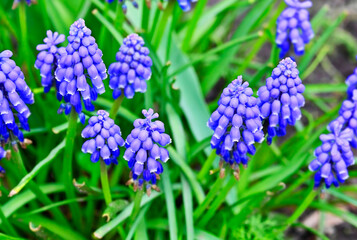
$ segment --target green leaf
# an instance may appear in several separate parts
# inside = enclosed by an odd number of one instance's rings
[[[1,207],[5,217],[9,217],[10,216],[19,209],[31,201],[35,199],[36,199],[36,195],[31,192],[30,190],[27,190],[17,195],[10,200],[8,201]],[[63,192],[64,188],[63,184],[46,184],[48,185],[40,186],[41,191],[45,194],[47,194],[59,192]]]
[[[7,235],[6,235],[2,233],[0,233],[0,240],[26,240],[24,238],[20,238],[14,237]]]
[[[228,68],[233,58],[242,45],[238,44],[224,51],[217,62],[215,62],[209,70],[206,76],[204,77],[202,85],[203,91],[205,95],[208,93],[217,82],[219,78],[223,73]],[[238,29],[234,33],[232,39],[238,38],[244,36],[250,32],[252,28],[256,25],[257,22],[262,21],[261,16],[265,14],[265,12],[272,4],[273,0],[266,0],[262,1],[259,1],[248,13],[244,18],[239,25]]]
[[[344,12],[328,27],[320,37],[315,37],[317,40],[313,43],[311,48],[307,50],[305,54],[302,58],[298,66],[298,68],[300,72],[304,72],[309,66],[313,58],[326,42],[327,42],[334,31],[341,23],[345,18],[347,14],[348,13]]]
[[[37,164],[26,176],[22,178],[20,182],[16,187],[12,189],[9,195],[11,197],[17,194],[25,187],[27,183],[33,179],[43,168],[53,160],[64,147],[65,145],[65,138],[59,145],[52,150],[48,156]]]
[[[355,227],[357,227],[357,216],[354,214],[350,212],[342,210],[336,207],[326,203],[320,202],[312,202],[311,205],[311,207],[315,208],[320,210],[329,212],[344,220],[349,223]]]
[[[171,184],[170,175],[169,177],[170,172],[168,167],[164,164],[164,171],[162,175],[162,182],[164,189],[165,199],[166,203],[166,207],[168,215],[169,225],[170,239],[173,240],[177,240],[178,233],[176,216],[176,212],[175,201]]]
[[[112,230],[116,228],[117,226],[128,218],[130,217],[133,207],[134,203],[132,203],[124,209],[120,214],[111,221],[96,230],[93,234],[96,238],[100,239],[102,238],[108,233]],[[141,207],[152,201],[163,193],[153,192],[150,196],[144,195],[141,202]]]
[[[203,230],[199,229],[196,228],[195,231],[195,239],[198,240],[222,240],[222,239],[215,236],[210,233],[207,232]]]
[[[139,225],[144,219],[144,217],[146,213],[150,206],[150,203],[143,207],[143,208],[140,212],[136,218],[136,219],[133,224],[126,238],[126,240],[128,240],[132,239],[135,232],[140,232],[141,229],[137,231],[137,229]]]
[[[102,215],[104,217],[105,217],[107,222],[108,222],[114,217],[118,214],[117,213],[121,211],[129,205],[129,202],[126,200],[122,199],[118,199],[110,203],[109,205],[104,211]]]
[[[342,200],[347,203],[351,204],[357,207],[357,200],[355,198],[351,197],[337,189],[330,188],[327,192],[337,198]]]
[[[196,198],[199,203],[202,203],[205,197],[205,195],[201,186],[198,182],[195,175],[192,170],[187,164],[176,151],[173,147],[170,146],[167,148],[170,154],[170,158],[175,162],[177,166],[181,168],[182,171],[185,175],[192,188]]]
[[[88,239],[83,236],[69,228],[54,221],[40,216],[33,215],[33,216],[28,217],[24,217],[18,220],[24,221],[22,222],[32,223],[38,225],[42,225],[40,226],[47,229],[51,232],[64,239],[79,240],[83,240]]]

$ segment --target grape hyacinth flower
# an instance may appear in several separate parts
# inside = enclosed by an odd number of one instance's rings
[[[1,147],[0,148],[0,160],[6,157],[7,156],[7,152]],[[5,169],[1,166],[0,167],[0,173],[5,173]]]
[[[272,75],[266,81],[266,85],[259,88],[258,93],[258,103],[262,118],[267,119],[268,125],[268,136],[267,140],[269,145],[272,141],[273,137],[278,136],[285,136],[287,124],[294,125],[301,117],[301,112],[300,108],[304,106],[305,102],[303,95],[305,88],[300,78],[296,63],[289,57],[281,61],[277,67],[273,69]]]
[[[352,98],[347,100],[343,101],[342,105],[339,111],[339,115],[337,119],[334,121],[338,121],[342,126],[342,129],[349,128],[353,131],[354,134],[352,139],[350,143],[353,148],[357,148],[357,89],[353,91]]]
[[[18,8],[17,7],[20,3],[22,1],[26,2],[28,6],[29,5],[30,6],[32,4],[37,4],[37,0],[14,0],[12,7],[12,9]]]
[[[348,99],[352,99],[354,90],[357,89],[357,68],[355,68],[353,74],[352,74],[346,79],[346,83],[348,86],[347,93]]]
[[[151,187],[156,190],[158,189],[156,185],[157,179],[163,171],[162,162],[164,163],[168,161],[169,157],[169,152],[164,147],[171,143],[171,139],[169,135],[165,133],[164,123],[158,120],[152,121],[160,116],[156,113],[154,113],[153,109],[143,110],[142,112],[146,119],[138,119],[134,121],[134,128],[126,139],[126,150],[124,154],[124,159],[128,161],[128,165],[131,170],[132,179],[135,192],[137,188],[142,189],[144,182],[148,194],[150,194]]]
[[[11,58],[13,54],[8,49],[0,53],[0,137],[1,135],[0,142],[3,144],[8,143],[9,137],[12,144],[16,144],[16,137],[20,142],[24,142],[24,137],[20,127],[26,131],[30,130],[28,122],[28,119],[31,114],[27,104],[34,104],[34,96],[31,90],[26,83],[24,79],[24,75],[21,70]]]
[[[116,99],[121,95],[123,90],[125,97],[130,99],[134,97],[135,92],[139,92],[143,93],[146,92],[147,86],[146,81],[151,78],[151,71],[152,61],[149,55],[149,49],[146,47],[144,47],[144,39],[136,34],[131,34],[125,38],[119,50],[116,55],[116,62],[112,63],[109,67],[108,71],[110,78],[109,86],[113,91],[113,98]]]
[[[281,50],[280,54],[280,58],[282,58],[286,55],[289,50],[291,44],[295,45],[294,46],[295,52],[298,56],[304,54],[305,44],[309,43],[314,36],[314,32],[311,26],[309,19],[309,13],[307,9],[313,5],[311,1],[300,2],[299,0],[285,0],[285,2],[288,6],[280,15],[277,21],[277,29],[276,44]]]
[[[36,62],[35,63],[35,67],[40,70],[42,87],[44,87],[44,92],[47,93],[56,82],[54,75],[57,68],[57,63],[61,52],[65,51],[65,47],[58,48],[57,45],[65,41],[65,35],[54,32],[54,33],[50,30],[47,31],[47,36],[44,40],[45,44],[41,44],[37,45],[36,49],[41,52],[37,56]]]
[[[127,8],[126,1],[128,0],[118,0],[119,3],[122,4],[122,9],[125,14],[127,12]],[[138,8],[138,3],[134,0],[130,0],[131,4],[136,8]],[[105,0],[109,3],[111,3],[115,0]]]
[[[323,134],[319,137],[322,142],[322,145],[315,149],[315,154],[316,158],[310,163],[309,167],[310,171],[316,171],[315,178],[314,176],[315,183],[314,187],[317,188],[321,185],[321,181],[324,180],[326,188],[330,188],[332,184],[336,187],[338,187],[339,183],[343,183],[349,177],[347,167],[354,164],[354,160],[353,153],[351,149],[350,142],[354,136],[352,129],[348,128],[343,129],[342,124],[338,121],[332,121],[328,127],[330,134]]]
[[[94,105],[91,103],[97,99],[97,94],[101,94],[105,92],[103,80],[107,78],[106,67],[102,59],[102,51],[99,49],[94,37],[91,36],[91,30],[85,26],[85,20],[81,19],[74,22],[70,28],[68,39],[69,43],[59,60],[55,75],[58,82],[58,90],[57,97],[60,102],[64,97],[65,104],[61,104],[59,111],[60,114],[63,110],[67,116],[73,107],[78,114],[83,125],[86,118],[82,112],[82,98],[86,110],[90,111],[94,111]],[[91,85],[88,84],[87,77],[91,79]]]
[[[208,122],[208,126],[214,131],[214,133],[211,139],[211,145],[212,149],[216,149],[216,153],[221,156],[220,166],[221,168],[220,176],[223,177],[225,172],[225,165],[230,165],[234,170],[234,175],[238,180],[239,176],[239,164],[246,166],[248,162],[248,158],[247,154],[254,155],[256,151],[254,144],[256,142],[260,143],[264,140],[264,136],[262,122],[260,116],[260,111],[257,104],[257,100],[253,95],[253,90],[249,87],[249,83],[242,80],[242,76],[238,76],[238,78],[231,83],[224,89],[218,102],[218,107],[212,114]]]
[[[177,0],[180,7],[183,11],[187,12],[191,10],[191,4],[192,2],[196,2],[199,0]]]
[[[106,165],[110,165],[111,163],[118,164],[117,158],[119,157],[120,153],[119,147],[124,146],[124,141],[121,135],[121,131],[119,126],[115,124],[113,119],[110,118],[108,112],[101,110],[97,111],[97,116],[93,116],[89,119],[88,124],[83,130],[81,134],[82,138],[92,138],[86,141],[82,146],[82,152],[91,154],[91,162],[97,162],[100,158],[104,161]]]

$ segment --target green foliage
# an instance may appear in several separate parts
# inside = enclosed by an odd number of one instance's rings
[[[135,9],[128,3],[128,13],[124,16],[116,1],[109,5],[103,0],[38,0],[38,4],[28,7],[22,4],[15,10],[11,10],[13,0],[0,0],[0,51],[8,49],[14,52],[13,58],[22,69],[29,85],[35,94],[35,104],[30,107],[32,114],[29,121],[32,131],[24,135],[34,143],[20,150],[26,171],[20,174],[14,162],[3,159],[0,163],[7,171],[0,181],[0,239],[36,239],[40,238],[71,239],[89,239],[93,236],[108,239],[213,239],[286,239],[286,229],[301,228],[322,239],[327,239],[322,228],[317,230],[300,223],[306,211],[328,212],[357,227],[357,215],[339,206],[356,206],[357,184],[349,180],[342,188],[326,191],[327,201],[320,201],[318,192],[314,192],[312,175],[307,168],[308,162],[313,159],[313,151],[319,144],[319,135],[325,131],[327,123],[337,116],[340,100],[345,98],[345,72],[331,64],[340,61],[336,49],[346,49],[351,70],[355,64],[353,57],[357,54],[356,39],[340,26],[347,18],[347,12],[330,13],[335,10],[325,6],[314,10],[311,22],[317,36],[307,46],[305,55],[296,59],[306,88],[307,103],[303,111],[303,120],[288,130],[289,135],[270,146],[261,143],[246,169],[241,169],[240,180],[236,181],[229,170],[225,179],[219,179],[217,171],[219,158],[209,149],[211,132],[206,125],[211,112],[217,107],[217,99],[224,86],[241,74],[255,92],[278,62],[278,50],[275,45],[275,21],[286,5],[280,0],[221,0],[214,4],[206,0],[199,0],[193,11],[186,13],[181,11],[176,1],[151,1],[151,8],[146,7],[145,0],[139,1],[139,8]],[[37,52],[35,47],[42,42],[48,29],[67,35],[71,24],[80,17],[84,18],[104,55],[103,59],[107,67],[113,61],[124,36],[136,31],[144,38],[153,60],[153,74],[145,94],[136,94],[133,100],[124,99],[115,119],[125,137],[130,133],[134,120],[140,116],[143,108],[155,108],[174,142],[168,147],[170,159],[159,182],[160,192],[152,192],[150,197],[144,195],[141,202],[137,201],[132,188],[125,185],[129,177],[127,162],[120,156],[119,164],[108,169],[110,190],[113,201],[111,205],[106,205],[100,180],[100,166],[90,162],[89,156],[81,152],[82,139],[79,135],[84,126],[77,124],[77,130],[71,127],[71,139],[66,141],[67,129],[75,124],[75,119],[68,125],[68,118],[56,113],[59,106],[54,90],[44,95],[41,85],[39,72],[33,67]],[[95,103],[96,109],[110,110],[113,104],[112,93],[105,79],[106,92]],[[68,156],[73,157],[73,165],[63,168],[63,162],[71,162]],[[65,174],[79,180],[72,182],[63,178]],[[159,9],[157,2],[162,2],[165,11]],[[351,171],[351,177],[357,177],[356,171]],[[93,113],[85,112],[87,120]],[[73,154],[66,146],[73,146]]]

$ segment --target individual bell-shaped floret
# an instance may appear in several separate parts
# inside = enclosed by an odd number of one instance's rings
[[[294,46],[295,52],[298,56],[304,54],[305,44],[309,43],[314,36],[314,32],[311,26],[309,18],[309,13],[307,9],[313,5],[311,1],[300,2],[299,0],[285,0],[288,7],[282,12],[277,21],[277,27],[276,44],[281,50],[280,54],[280,58],[282,58],[286,55],[290,48],[291,43]]]
[[[0,160],[6,157],[7,156],[7,152],[1,147],[0,148]],[[0,173],[5,173],[5,169],[1,166],[0,167]]]
[[[192,2],[196,2],[199,0],[177,0],[180,7],[183,11],[187,12],[191,10],[191,4]]]
[[[303,94],[305,87],[299,77],[299,72],[296,63],[289,57],[281,61],[277,67],[273,71],[271,76],[266,81],[266,85],[259,88],[258,93],[258,104],[261,113],[261,117],[268,122],[268,136],[267,140],[269,145],[272,141],[273,137],[278,136],[285,136],[287,124],[294,125],[301,117],[301,112],[300,108],[304,106],[305,102]]]
[[[160,120],[151,121],[159,117],[158,113],[154,113],[153,109],[143,110],[142,112],[145,117],[144,119],[138,119],[134,121],[134,128],[126,139],[126,150],[124,154],[124,159],[128,161],[128,165],[131,170],[132,178],[134,185],[134,189],[141,189],[144,184],[149,194],[151,187],[156,190],[157,188],[156,183],[159,176],[163,171],[162,163],[168,162],[169,156],[169,152],[164,147],[171,143],[171,139],[169,135],[165,133],[164,125]]]
[[[86,110],[91,111],[95,110],[92,101],[97,100],[97,95],[105,92],[103,80],[107,78],[106,67],[102,59],[102,51],[99,49],[94,37],[91,36],[91,30],[85,26],[85,23],[83,19],[79,19],[78,21],[74,22],[70,28],[68,39],[67,37],[69,43],[60,57],[56,71],[56,78],[58,82],[58,91],[57,96],[59,101],[61,101],[63,97],[65,104],[61,105],[59,112],[65,111],[65,115],[71,113],[71,108],[73,107],[78,114],[83,125],[85,120],[84,115],[82,112],[82,99]],[[87,78],[91,79],[91,84],[87,83]]]
[[[6,50],[0,53],[0,133],[1,137],[0,142],[4,144],[10,137],[11,142],[16,143],[15,136],[22,143],[24,140],[23,134],[20,128],[29,131],[28,119],[31,114],[27,104],[34,104],[34,96],[31,90],[26,83],[24,79],[24,75],[21,70],[10,57],[13,55],[11,51]]]
[[[102,110],[97,111],[97,116],[93,116],[89,119],[88,124],[83,130],[81,134],[83,138],[91,138],[82,144],[82,152],[91,154],[91,162],[97,162],[100,158],[104,161],[106,165],[110,165],[111,163],[118,164],[118,158],[120,154],[120,147],[124,146],[124,141],[121,135],[121,131],[119,126],[115,124],[113,119],[110,118],[108,112]]]
[[[125,14],[127,11],[127,7],[126,2],[129,2],[127,1],[131,2],[132,5],[136,8],[138,8],[138,4],[136,0],[118,0],[118,2],[122,5],[122,9]],[[109,3],[115,2],[114,1],[114,0],[105,0]]]
[[[116,62],[112,63],[109,67],[108,72],[110,76],[110,80],[109,85],[112,90],[113,88],[113,98],[116,99],[124,93],[125,97],[130,99],[134,97],[135,92],[139,92],[144,93],[147,89],[147,85],[146,81],[150,79],[152,73],[151,71],[152,61],[149,55],[149,49],[146,47],[144,47],[144,39],[136,34],[130,34],[124,41],[116,55]]]
[[[52,86],[56,84],[56,80],[54,74],[57,68],[58,64],[58,60],[60,56],[60,52],[66,51],[63,47],[60,48],[56,46],[61,43],[65,41],[65,36],[56,32],[53,33],[50,29],[47,32],[47,36],[44,40],[45,44],[41,44],[37,45],[36,49],[41,52],[37,56],[36,62],[35,63],[35,67],[40,70],[42,87],[44,87],[44,92],[46,93],[50,90]]]
[[[353,91],[353,96],[349,101],[348,99],[344,101],[343,101],[342,105],[340,109],[338,118],[335,120],[337,121],[342,125],[342,129],[349,128],[353,131],[354,134],[352,139],[350,143],[352,147],[357,148],[357,89]]]
[[[211,139],[211,148],[216,149],[216,153],[221,156],[221,174],[223,174],[225,170],[225,165],[229,165],[235,170],[234,174],[237,179],[239,176],[239,164],[246,166],[249,158],[247,154],[254,155],[256,150],[254,144],[256,142],[260,143],[264,140],[264,136],[262,122],[260,116],[260,111],[257,103],[257,99],[253,96],[253,92],[248,83],[249,82],[243,82],[241,75],[231,83],[224,89],[218,102],[218,107],[212,114],[208,122],[208,126],[214,131],[214,133]]]
[[[352,140],[354,134],[352,130],[349,128],[342,129],[342,126],[339,121],[332,121],[328,127],[330,134],[323,134],[319,137],[322,142],[322,145],[315,149],[315,154],[316,158],[310,163],[309,167],[310,171],[316,171],[315,178],[315,188],[318,188],[321,184],[322,180],[324,180],[326,188],[329,188],[332,184],[336,187],[338,187],[340,183],[344,183],[349,176],[347,167],[348,167],[354,164],[354,159],[352,150],[349,142]]]

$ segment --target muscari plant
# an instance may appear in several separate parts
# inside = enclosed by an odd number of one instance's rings
[[[206,74],[200,67],[210,67],[211,55],[230,50],[232,46],[254,40],[242,31],[233,36],[233,40],[226,45],[220,46],[210,52],[207,43],[214,39],[212,32],[217,27],[207,22],[211,28],[207,33],[200,20],[205,2],[193,15],[194,22],[184,21],[182,26],[178,27],[179,6],[184,11],[190,11],[192,1],[178,1],[177,6],[159,11],[143,8],[143,15],[150,13],[155,20],[152,24],[137,26],[137,21],[128,13],[126,25],[115,33],[116,21],[112,12],[108,13],[96,0],[92,3],[100,9],[92,14],[103,24],[121,45],[115,61],[107,68],[110,79],[106,84],[105,56],[113,56],[116,50],[103,44],[104,57],[91,32],[80,18],[71,27],[66,48],[58,47],[64,40],[64,35],[49,30],[43,44],[37,46],[39,53],[35,63],[44,92],[49,92],[54,85],[58,100],[64,100],[58,111],[69,115],[69,124],[53,130],[67,129],[65,151],[61,171],[67,199],[57,205],[69,205],[71,214],[65,216],[76,224],[69,226],[54,214],[59,229],[43,224],[48,231],[67,239],[80,239],[88,237],[94,229],[85,230],[81,229],[84,220],[90,227],[94,220],[93,210],[114,219],[106,224],[95,220],[101,227],[94,232],[94,236],[100,238],[107,234],[109,239],[117,233],[122,238],[130,238],[146,230],[145,215],[148,208],[154,212],[163,212],[159,217],[168,216],[168,221],[164,223],[172,240],[177,237],[191,239],[207,234],[219,234],[213,226],[223,225],[231,229],[233,233],[222,233],[223,238],[237,236],[234,229],[239,228],[241,236],[245,230],[238,225],[256,209],[259,216],[264,216],[263,211],[279,207],[287,202],[299,206],[293,199],[275,190],[275,181],[286,181],[290,187],[300,187],[303,194],[293,193],[293,197],[305,199],[304,208],[313,195],[306,186],[312,186],[312,181],[300,172],[292,172],[292,167],[312,151],[301,153],[299,148],[306,149],[306,145],[299,140],[299,136],[308,136],[311,128],[304,128],[305,122],[296,124],[302,116],[301,108],[305,104],[303,79],[306,75],[306,59],[299,70],[293,57],[283,59],[258,90],[256,79],[263,78],[245,73],[233,81],[221,93],[217,108],[209,118],[208,125],[214,132],[210,140],[197,138],[197,129],[201,130],[208,113],[196,107],[202,102],[202,96],[195,91],[197,84],[194,75],[181,75],[194,64],[198,64],[197,68],[200,78]],[[350,167],[354,164],[352,149],[356,147],[355,84],[353,73],[346,81],[349,87],[347,93],[348,99],[343,102],[338,118],[328,125],[329,133],[320,135],[322,145],[315,150],[316,159],[309,164],[309,169],[315,172],[314,188],[338,186],[349,178]],[[311,5],[310,1],[285,0],[288,7],[277,20],[276,39],[281,59],[289,52],[290,44],[294,45],[296,55],[309,54],[304,52],[305,46],[314,36],[307,10]],[[214,153],[220,156],[219,169],[221,177],[231,167],[238,182],[218,180],[215,184],[211,184],[214,177],[207,175],[207,169],[216,167],[213,163],[214,155],[204,162],[209,140]],[[100,161],[101,185],[106,207],[95,210],[101,200],[96,187],[96,168],[94,164],[81,163],[82,155],[76,147],[81,140],[82,151],[94,163]],[[72,181],[73,172],[77,177],[90,176],[84,187],[77,185],[82,193],[88,191],[93,197],[76,198]],[[123,179],[137,191],[134,203],[123,209],[117,205],[122,198],[132,198],[132,194],[122,183]],[[16,218],[9,222],[0,208],[0,218],[6,233],[14,236],[18,235],[12,225]],[[258,10],[271,5],[269,0],[258,4],[246,18],[267,16]],[[186,59],[176,44],[183,36],[187,56],[192,54],[192,63],[183,63],[181,58]],[[13,105],[9,96],[10,109],[19,120],[16,125],[25,129],[28,124],[16,110],[17,104]],[[87,114],[89,122],[82,131],[83,140],[76,139],[77,129],[77,116],[84,125]],[[272,65],[278,61],[273,48],[271,61],[259,71],[268,75]],[[273,142],[273,138],[287,136],[293,140],[288,143],[297,148],[291,152],[285,144],[280,145],[286,138]],[[23,140],[22,132],[4,124],[10,136],[16,132],[15,140]],[[196,26],[207,36],[196,35],[187,37]],[[58,145],[45,161],[54,159],[62,145]],[[176,228],[183,226],[175,217],[183,217],[187,222],[185,230]],[[299,181],[291,181],[280,176],[296,174]],[[127,237],[121,222],[129,217],[131,211],[131,218],[125,223],[129,230]],[[301,207],[286,222],[293,223],[299,215]],[[250,21],[257,29],[261,23],[250,19],[245,22],[248,30]],[[227,210],[232,202],[235,209],[244,208],[246,213]],[[8,157],[9,152],[0,146],[0,158]],[[5,100],[12,87],[1,88]],[[51,171],[57,173],[53,177],[59,182],[58,163]],[[144,101],[147,110],[141,111],[145,118],[137,119]],[[233,219],[226,224],[221,218],[223,213]],[[174,161],[165,165],[169,168],[163,172],[164,164],[169,158],[169,154]],[[26,60],[26,74],[32,75],[27,66],[34,66]],[[170,30],[167,40],[163,30],[165,26]],[[32,172],[28,177],[25,182],[34,182]],[[248,36],[247,40],[234,39],[239,35]],[[141,35],[130,34],[133,26]],[[93,111],[99,106],[104,109],[110,109],[110,114],[104,110]],[[152,196],[142,198],[142,189]],[[114,92],[103,94],[108,85]],[[119,148],[125,145],[126,149],[121,157]],[[240,174],[239,165],[249,168]],[[163,193],[151,193],[151,189],[159,190],[159,186]],[[130,170],[121,166],[126,159]],[[247,68],[260,68],[251,62]],[[288,125],[295,126],[299,133],[295,133]],[[118,113],[124,97],[128,99]],[[168,146],[171,142],[170,134],[175,140],[173,146]],[[159,115],[154,112],[159,110],[162,122],[156,119]],[[39,165],[35,171],[43,171],[43,165]],[[126,11],[125,1],[118,1]],[[275,26],[267,25],[266,29],[274,30]],[[233,186],[237,186],[238,195],[233,192]],[[160,207],[150,203],[155,201],[161,203]],[[49,209],[58,207],[48,202]],[[95,33],[97,26],[89,22]],[[122,42],[121,34],[129,34]],[[188,97],[190,104],[182,105]],[[265,137],[272,146],[264,144]],[[176,60],[169,64],[162,60]],[[227,56],[222,62],[232,61]],[[180,87],[180,95],[177,89],[173,82]],[[155,221],[149,226],[156,229]],[[176,29],[179,35],[170,34]],[[280,175],[276,175],[275,168],[279,169]],[[39,97],[39,102],[49,100]],[[41,104],[36,104],[33,108],[38,109]],[[33,220],[45,223],[41,218]],[[299,165],[296,169],[307,170]],[[6,120],[7,114],[0,113]],[[132,122],[135,128],[130,132]],[[131,1],[136,8],[137,2]],[[244,9],[245,5],[236,4]],[[197,42],[203,42],[199,48]],[[246,202],[251,208],[245,208]],[[112,166],[108,173],[107,166]],[[174,183],[179,178],[180,184]],[[190,208],[195,210],[190,215]],[[40,38],[34,34],[33,39]],[[224,10],[229,11],[232,5]]]
[[[288,7],[282,12],[277,21],[277,28],[276,43],[281,50],[280,53],[280,58],[283,58],[289,51],[291,45],[293,45],[295,53],[298,55],[304,54],[305,45],[311,41],[314,36],[314,32],[311,26],[309,18],[309,13],[307,9],[308,8],[312,7],[312,2],[308,1],[300,2],[300,0],[284,0]]]
[[[35,67],[40,70],[41,79],[41,83],[44,88],[45,93],[49,92],[52,86],[55,85],[57,90],[59,86],[59,82],[56,81],[54,73],[56,72],[58,66],[59,56],[63,55],[66,50],[62,47],[57,47],[57,45],[65,41],[65,35],[49,30],[47,32],[47,36],[44,40],[44,44],[40,44],[35,48],[40,52],[37,56],[36,62],[35,63]]]

